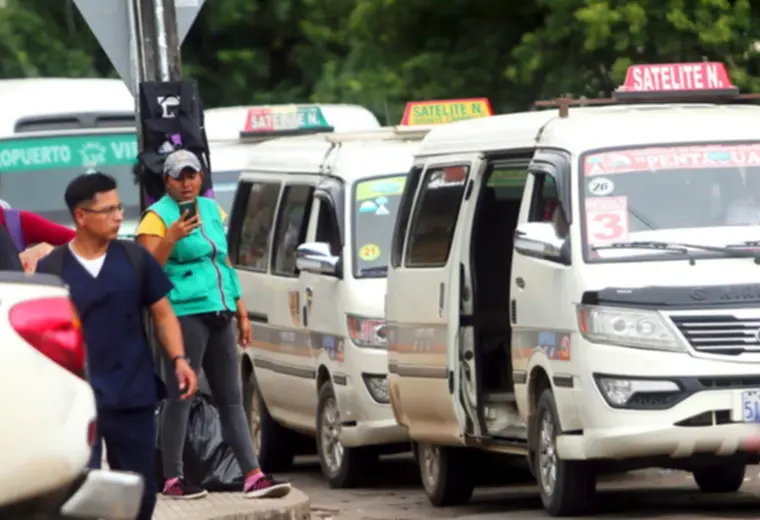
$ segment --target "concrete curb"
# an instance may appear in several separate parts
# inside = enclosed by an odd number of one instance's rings
[[[311,516],[309,496],[295,488],[286,497],[279,499],[246,499],[239,493],[212,493],[206,498],[195,500],[174,500],[160,497],[152,520],[284,520],[309,520]]]

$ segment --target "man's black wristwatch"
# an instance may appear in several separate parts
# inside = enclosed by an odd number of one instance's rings
[[[190,360],[189,359],[186,355],[182,354],[184,355],[179,355],[172,358],[172,362],[175,367],[176,365],[178,360],[184,360],[189,364],[190,364]]]

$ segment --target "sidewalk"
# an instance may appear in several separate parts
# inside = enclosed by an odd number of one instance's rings
[[[301,490],[293,489],[286,497],[279,499],[246,499],[239,493],[211,493],[207,498],[196,500],[183,500],[169,499],[159,496],[158,503],[152,520],[309,520],[311,516],[309,499]]]
[[[156,508],[152,520],[311,520],[310,501],[307,495],[294,487],[286,497],[278,499],[245,499],[241,493],[210,493],[208,497],[196,500],[179,500],[166,498],[159,494]],[[102,468],[108,469],[104,445],[103,450]]]

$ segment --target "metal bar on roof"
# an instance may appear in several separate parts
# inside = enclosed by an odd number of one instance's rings
[[[558,108],[561,119],[569,116],[569,107],[600,106],[641,104],[654,103],[660,104],[665,103],[724,103],[760,100],[760,93],[742,94],[736,94],[731,91],[715,91],[711,92],[703,91],[682,91],[680,92],[632,93],[617,93],[616,97],[606,98],[582,98],[562,97],[552,100],[543,100],[535,101],[533,107],[538,108]]]

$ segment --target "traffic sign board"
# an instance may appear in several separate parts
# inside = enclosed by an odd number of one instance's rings
[[[131,0],[75,0],[76,5],[119,75],[133,94],[137,96],[135,80],[133,76],[132,62],[130,54],[132,35],[131,36],[129,9],[131,9]],[[175,4],[178,36],[180,44],[182,43],[205,1],[206,0],[174,0]]]

